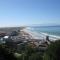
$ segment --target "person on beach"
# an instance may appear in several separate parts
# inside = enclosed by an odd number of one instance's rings
[[[46,36],[46,40],[49,41],[49,36]]]

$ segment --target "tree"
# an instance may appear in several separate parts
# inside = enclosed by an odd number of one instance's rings
[[[44,56],[44,60],[60,60],[60,40],[55,41],[57,42],[51,43],[48,47],[48,48],[45,53]]]
[[[10,49],[6,45],[0,45],[0,56],[2,56],[2,58],[4,58],[4,60],[16,60],[16,58],[15,58],[13,53],[15,52]],[[1,57],[0,57],[1,58]]]

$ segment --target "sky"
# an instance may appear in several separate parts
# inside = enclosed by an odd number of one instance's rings
[[[34,25],[39,25],[37,24],[44,25],[60,25],[60,0],[0,0],[0,27],[4,27],[15,26],[19,26]]]

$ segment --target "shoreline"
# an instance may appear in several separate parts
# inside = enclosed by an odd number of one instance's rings
[[[41,32],[39,33],[30,31],[30,30],[26,28],[22,30],[30,35],[28,36],[31,36],[31,39],[35,39],[46,40],[46,36],[49,36],[50,41],[55,41],[60,39],[60,36],[51,35],[46,33]]]

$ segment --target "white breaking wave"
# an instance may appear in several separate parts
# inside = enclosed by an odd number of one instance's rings
[[[41,32],[39,33],[34,31],[30,31],[31,28],[27,28],[23,30],[25,31],[31,35],[33,37],[31,38],[40,39],[46,39],[46,36],[49,36],[49,39],[52,41],[59,40],[60,38],[60,36],[51,35],[46,33]]]

